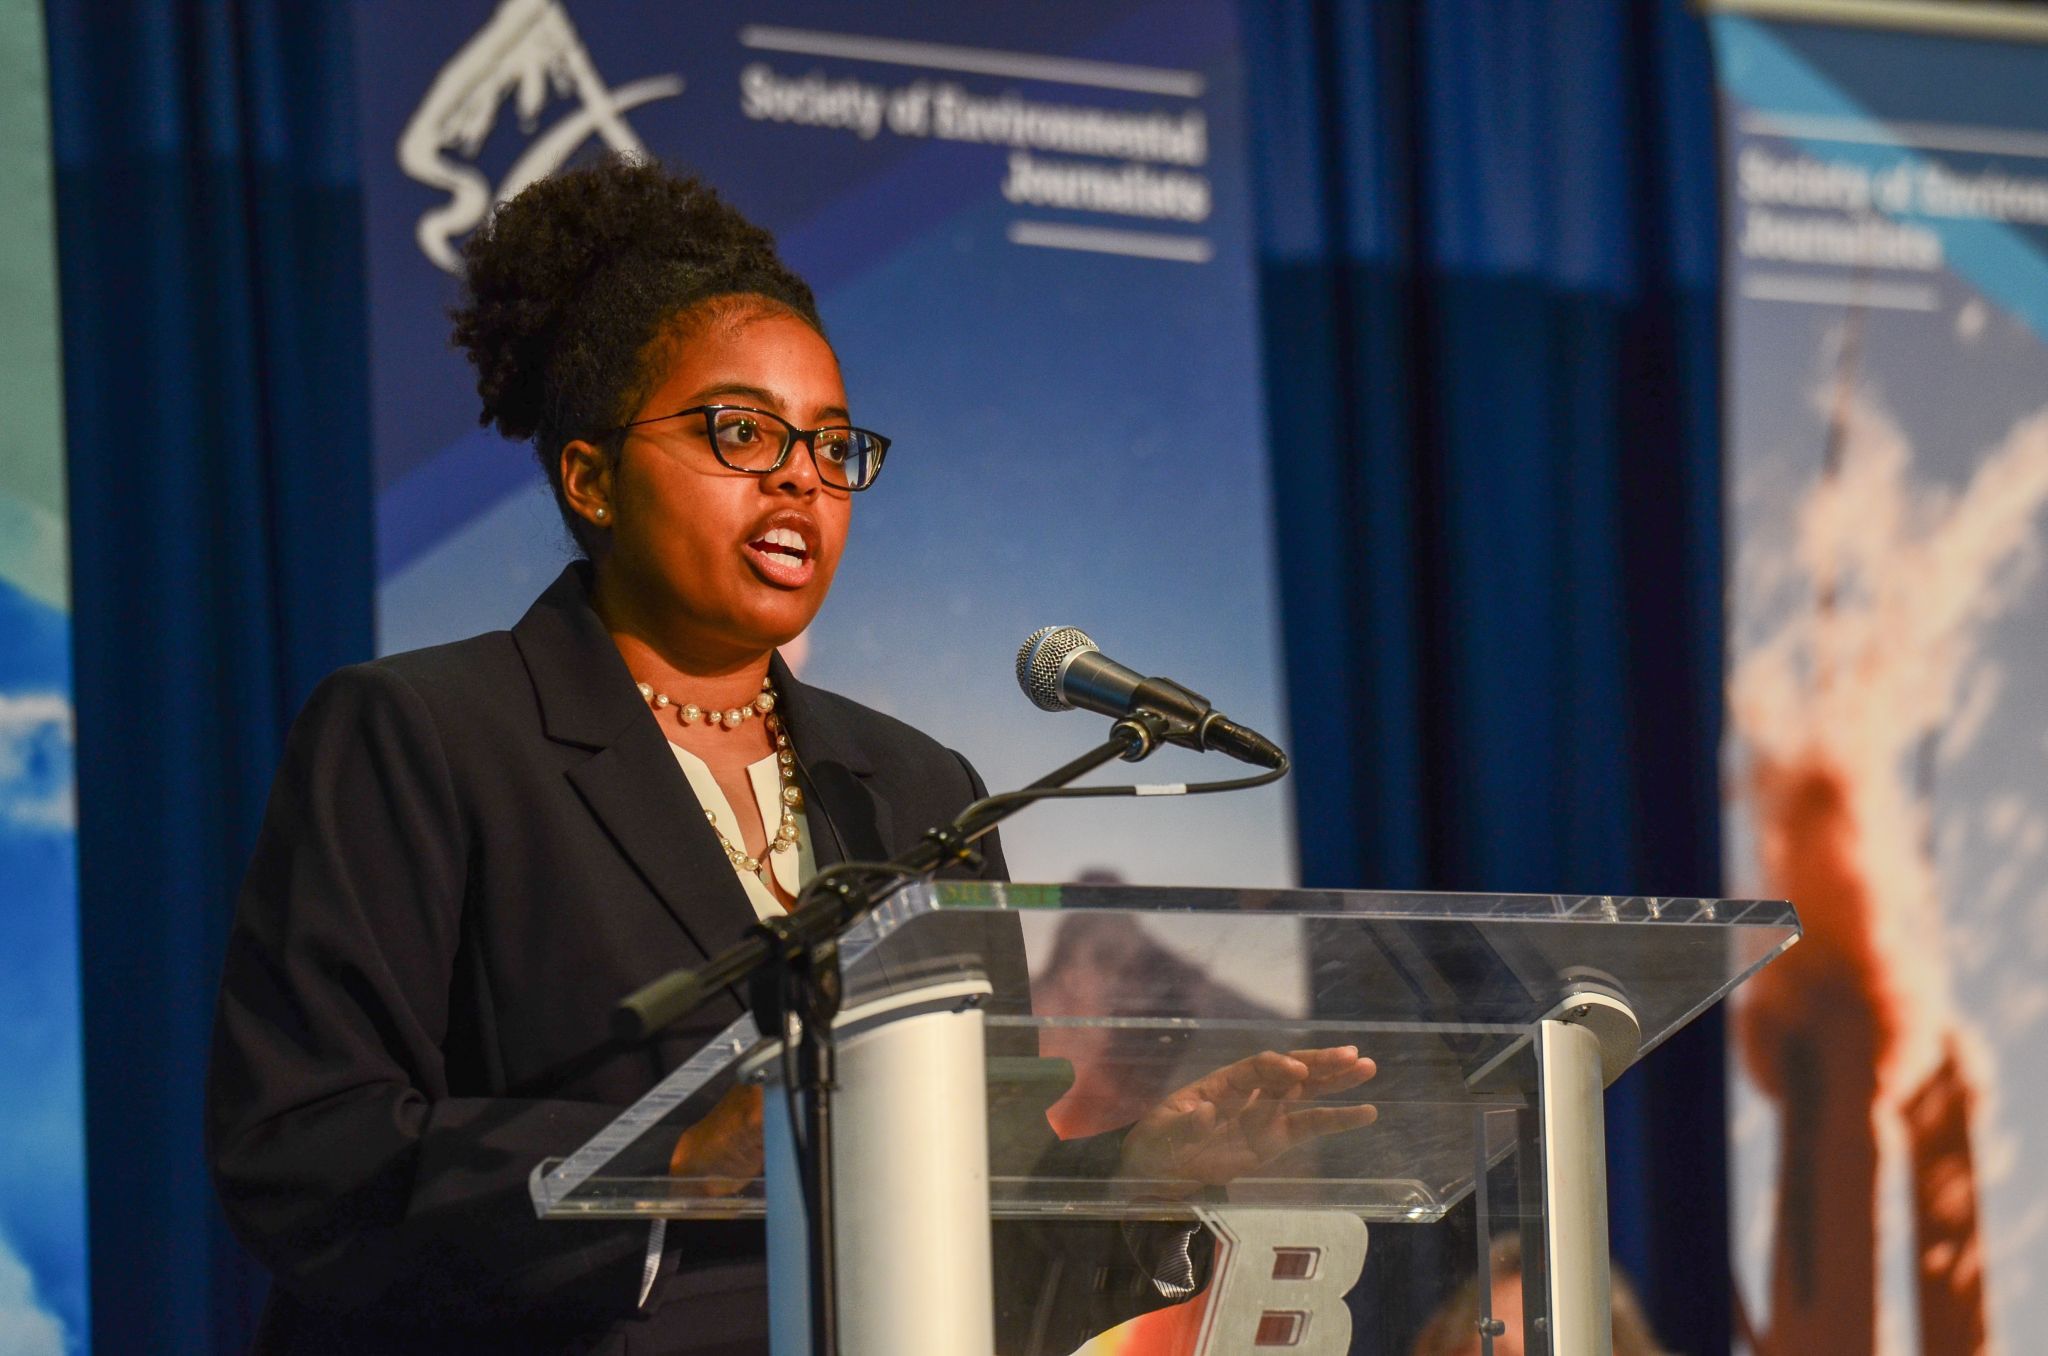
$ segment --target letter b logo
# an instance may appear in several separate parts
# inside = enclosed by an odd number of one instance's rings
[[[1360,1278],[1369,1240],[1364,1222],[1349,1212],[1227,1208],[1202,1211],[1203,1222],[1217,1235],[1217,1252],[1209,1302],[1196,1356],[1251,1356],[1268,1351],[1295,1356],[1345,1356],[1350,1347],[1351,1319],[1343,1298]]]

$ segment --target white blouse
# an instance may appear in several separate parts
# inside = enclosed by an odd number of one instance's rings
[[[712,771],[702,759],[672,742],[670,747],[684,772],[702,808],[712,814],[712,826],[734,846],[744,846],[739,821]],[[794,815],[798,832],[794,850],[769,853],[770,866],[777,884],[793,898],[816,871],[805,813],[801,809]],[[761,820],[771,841],[782,815],[781,784],[776,757],[772,753],[746,768]],[[764,919],[786,912],[783,905],[758,876],[734,868],[758,917]]]
[[[673,743],[669,745],[703,809],[712,813],[712,826],[734,845],[744,843],[738,820],[710,768],[702,759]],[[801,809],[795,813],[797,836],[794,850],[770,854],[770,867],[778,884],[794,898],[816,870],[805,814]],[[747,766],[748,775],[762,823],[771,839],[782,815],[781,786],[776,757],[772,754]],[[662,1260],[667,1220],[653,1220],[644,1257],[638,1304],[643,1308],[650,1294]],[[785,912],[784,907],[758,876],[735,868],[735,872],[758,918],[764,919]]]

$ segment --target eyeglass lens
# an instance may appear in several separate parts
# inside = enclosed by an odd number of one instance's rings
[[[714,409],[705,413],[719,459],[733,469],[762,474],[776,467],[799,431],[779,417],[763,412],[735,409]],[[872,482],[879,470],[881,448],[877,437],[861,429],[832,428],[818,431],[809,439],[820,480],[837,487],[859,489]]]

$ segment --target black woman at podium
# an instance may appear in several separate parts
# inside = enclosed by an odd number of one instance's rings
[[[701,183],[616,157],[540,182],[502,207],[470,241],[454,336],[475,364],[482,422],[534,447],[578,556],[511,629],[355,666],[323,682],[295,724],[238,905],[219,1000],[209,1088],[209,1152],[219,1194],[240,1237],[275,1275],[258,1352],[765,1352],[765,1248],[759,1224],[691,1223],[650,1250],[644,1224],[539,1222],[526,1194],[532,1168],[583,1143],[740,1012],[736,1002],[706,1009],[643,1046],[608,1045],[607,1020],[617,998],[664,972],[700,964],[793,900],[809,875],[834,861],[889,859],[984,793],[967,761],[907,724],[797,680],[776,653],[807,627],[833,584],[857,497],[877,483],[890,441],[858,423],[808,287],[781,263],[771,239]],[[1274,1097],[1360,1082],[1371,1066],[1348,1050],[1271,1058],[1234,1076],[1271,1083]],[[1198,1090],[1125,1136],[1119,1151],[1171,1160],[1176,1130],[1215,1113]],[[1171,1298],[1135,1265],[1110,1307],[1133,1313]],[[1029,1247],[1009,1257],[998,1239],[997,1290],[1038,1284]],[[1070,1349],[1085,1330],[998,1339]],[[978,871],[998,877],[1005,861],[990,838]]]

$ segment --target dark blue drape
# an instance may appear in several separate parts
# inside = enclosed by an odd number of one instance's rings
[[[371,540],[360,225],[346,6],[53,0],[48,6],[73,542],[83,978],[94,1340],[103,1353],[224,1353],[245,1349],[262,1280],[221,1223],[203,1165],[199,1111],[213,994],[232,899],[289,719],[321,674],[371,652]]]
[[[1720,650],[1713,142],[1705,34],[1680,0],[1626,6],[1518,0],[1244,4],[1258,159],[1267,346],[1304,871],[1309,884],[1701,894],[1715,889]],[[214,978],[231,898],[289,716],[321,673],[370,652],[372,595],[362,275],[347,6],[49,0],[74,542],[83,937],[95,1338],[106,1353],[231,1352],[244,1346],[262,1281],[221,1227],[201,1165],[199,1101]],[[1653,1056],[1610,1099],[1616,1257],[1642,1281],[1665,1340],[1692,1353],[1727,1348],[1721,1036],[1711,1019]]]
[[[1378,4],[1283,0],[1243,6],[1255,141],[1267,366],[1304,883],[1316,885],[1657,894],[1712,894],[1719,880],[1716,751],[1721,696],[1716,175],[1712,84],[1704,25],[1680,0],[1624,5],[1525,0],[1433,0]],[[1617,1262],[1642,1284],[1660,1334],[1685,1352],[1726,1351],[1728,1300],[1722,1043],[1712,1017],[1653,1055],[1610,1095],[1612,1217]]]

